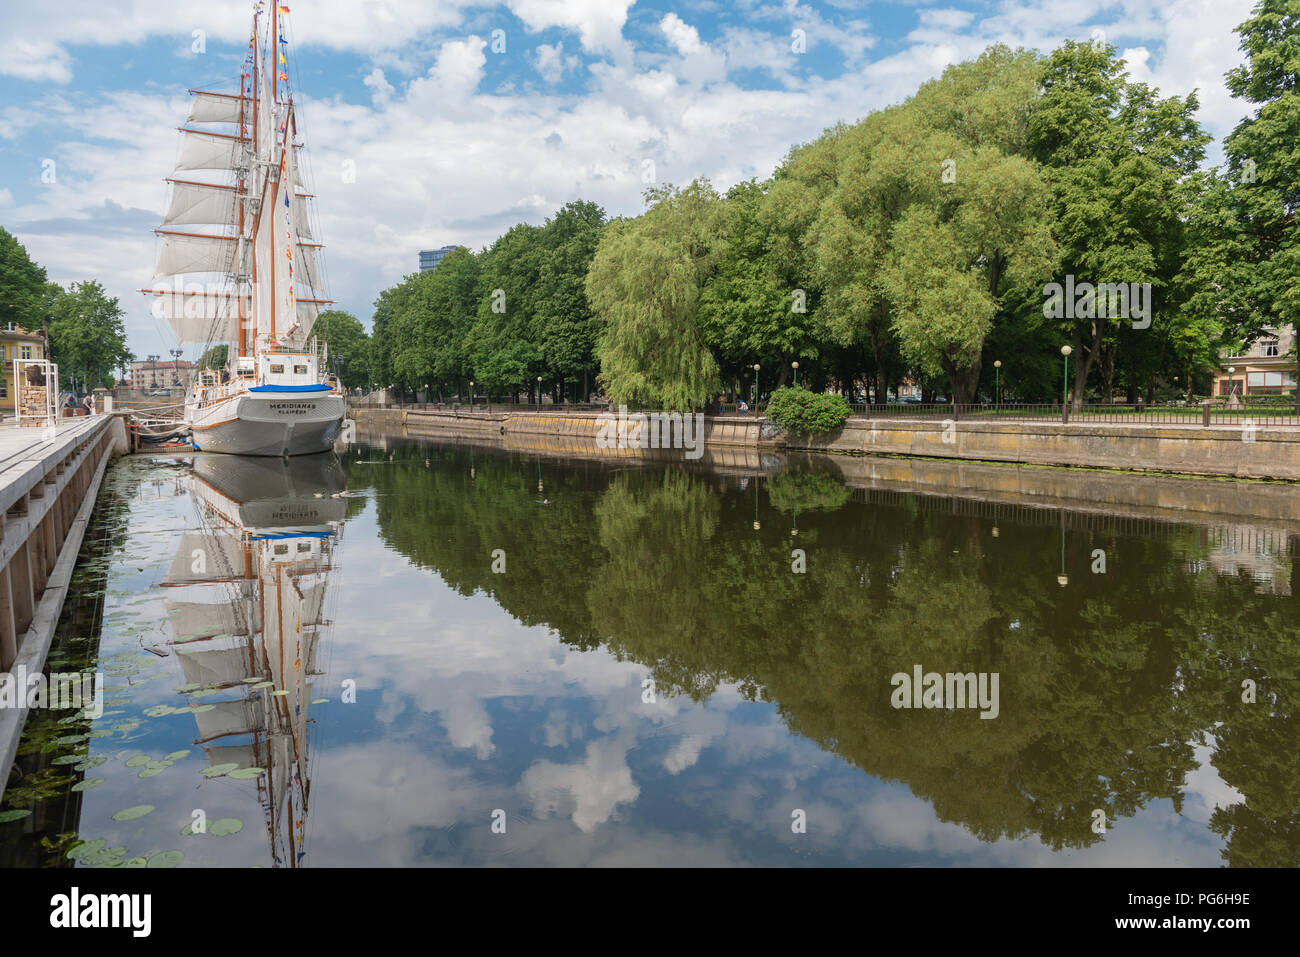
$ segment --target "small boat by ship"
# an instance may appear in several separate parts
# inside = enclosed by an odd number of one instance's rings
[[[154,296],[154,316],[167,319],[181,345],[202,345],[206,357],[214,345],[227,345],[225,368],[200,370],[187,392],[184,414],[195,447],[204,451],[271,456],[312,454],[330,450],[343,424],[346,405],[336,378],[327,374],[327,347],[311,337],[312,325],[329,299],[324,298],[318,240],[300,163],[304,146],[289,77],[288,45],[281,6],[257,4],[238,94],[195,91],[182,140],[165,221],[155,232],[161,237],[153,288],[141,291]]]

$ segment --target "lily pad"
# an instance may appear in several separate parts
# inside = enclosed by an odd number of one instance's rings
[[[146,716],[153,717],[159,717],[169,715],[174,713],[175,709],[167,705],[161,704],[150,707],[143,712]]]
[[[0,824],[6,823],[22,819],[31,815],[31,810],[27,809],[10,809],[12,810],[0,811]]]
[[[171,762],[179,760],[187,756],[191,753],[190,749],[184,749],[172,752],[164,757],[162,761]]]
[[[67,851],[65,856],[71,860],[81,860],[103,850],[107,843],[105,839],[97,839],[90,841],[82,841],[75,844]]]
[[[176,868],[184,857],[182,850],[169,850],[155,854],[148,859],[146,867],[150,868]]]
[[[139,767],[149,764],[151,760],[147,755],[141,754],[128,759],[125,763],[127,767]]]
[[[241,819],[230,818],[221,818],[211,823],[207,831],[214,836],[227,836],[235,834],[241,831],[244,825]]]
[[[106,778],[90,778],[74,784],[70,791],[77,792],[87,791],[104,783]]]
[[[323,704],[329,702],[329,698],[320,698],[311,700],[310,704],[315,705]]]
[[[155,810],[155,806],[151,805],[136,805],[117,812],[112,815],[113,820],[118,821],[127,821],[137,819],[146,815]]]
[[[210,778],[214,778],[228,774],[233,771],[238,769],[238,764],[234,763],[221,763],[202,770],[202,774],[206,777]]]
[[[244,780],[254,779],[265,773],[262,768],[242,768],[228,773],[228,777],[233,779]]]

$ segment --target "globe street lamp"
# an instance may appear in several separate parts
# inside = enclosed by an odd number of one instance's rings
[[[1001,360],[995,360],[994,364],[995,370],[995,405],[1000,412],[1000,369],[1002,365]]]
[[[542,376],[539,375],[537,378],[537,404],[540,406],[542,403],[542,385],[541,387],[542,380]]]
[[[757,417],[757,407],[759,395],[759,389],[758,378],[760,367],[759,363],[755,363],[752,368],[753,368],[755,375],[753,400],[754,402],[754,413]]]
[[[474,380],[469,380],[470,397],[471,411],[473,411],[474,405]]]
[[[794,377],[794,385],[796,389],[798,387],[797,376],[799,365],[798,360],[792,362],[792,365]]]
[[[1236,370],[1234,366],[1228,366],[1229,377],[1229,393],[1230,397],[1235,396],[1235,380],[1232,378]]]

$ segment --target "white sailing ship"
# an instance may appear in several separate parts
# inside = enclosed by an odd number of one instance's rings
[[[329,299],[324,298],[317,233],[311,222],[311,195],[304,185],[300,162],[303,145],[289,76],[283,7],[258,3],[237,94],[195,91],[181,144],[166,217],[156,232],[161,237],[153,288],[141,291],[154,296],[154,316],[167,319],[181,345],[228,345],[226,367],[200,370],[187,392],[184,414],[196,447],[205,451],[282,456],[329,451],[342,425],[346,404],[337,380],[327,373],[325,346],[311,337],[312,325]]]
[[[172,596],[165,603],[172,639],[193,705],[211,705],[196,712],[197,744],[203,748],[210,767],[220,770],[261,769],[254,777],[274,866],[299,867],[305,854],[306,821],[310,804],[309,718],[313,681],[320,673],[320,647],[329,625],[326,609],[327,586],[337,569],[336,552],[347,510],[342,469],[333,454],[278,460],[197,455],[191,482],[201,528],[183,534],[174,560],[163,582]]]

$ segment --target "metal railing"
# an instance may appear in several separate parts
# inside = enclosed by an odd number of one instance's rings
[[[915,419],[1062,422],[1110,424],[1182,425],[1208,427],[1283,426],[1300,427],[1300,415],[1294,405],[1256,403],[1231,406],[1226,403],[1207,402],[1191,404],[1140,403],[1085,403],[1076,408],[1072,404],[1050,403],[989,403],[969,404],[947,403],[922,403],[852,404],[854,414],[862,417],[881,419]]]

